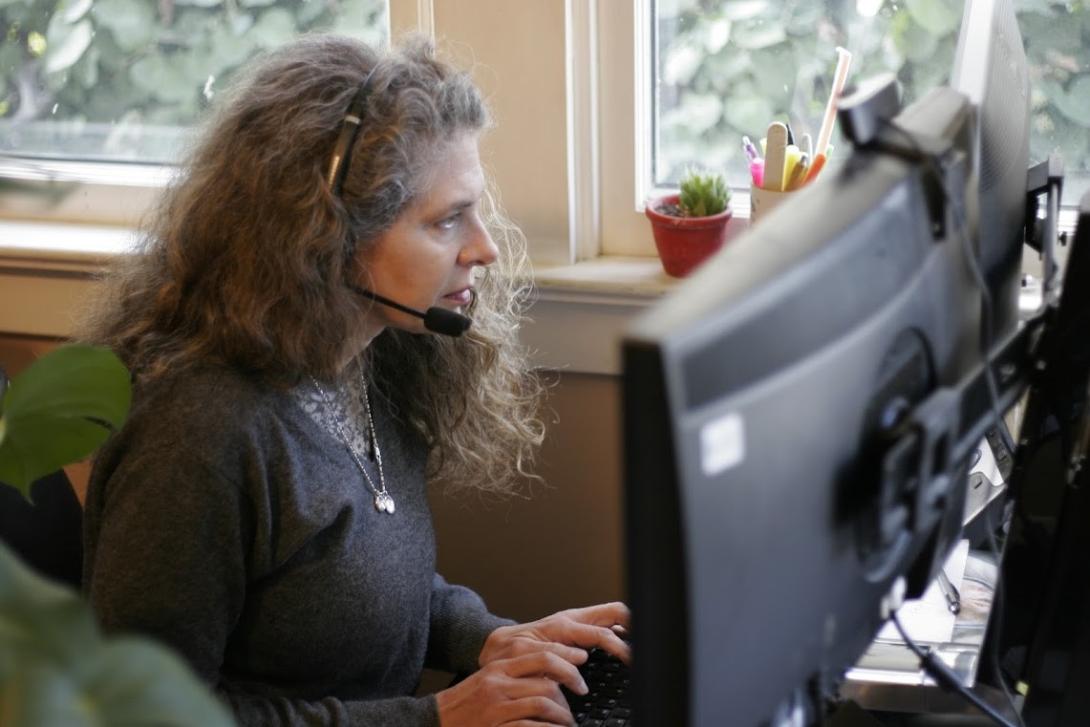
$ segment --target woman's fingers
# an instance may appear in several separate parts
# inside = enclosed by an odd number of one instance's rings
[[[533,724],[538,725],[543,721],[561,725],[574,725],[574,720],[569,709],[558,704],[554,700],[541,696],[532,696],[520,699],[508,701],[496,706],[495,712],[499,724],[506,724],[526,720]]]
[[[542,640],[531,638],[516,638],[510,643],[508,658],[544,651],[548,651],[577,666],[586,662],[588,655],[585,649],[554,640]]]
[[[546,677],[558,683],[563,685],[576,694],[586,694],[588,690],[586,683],[576,667],[568,661],[549,651],[540,651],[533,653],[513,658],[506,661],[504,665],[504,670],[507,675],[518,678],[527,677]]]
[[[611,627],[618,624],[626,629],[630,628],[631,614],[626,604],[620,601],[573,609],[563,612],[575,620],[593,625]]]
[[[575,644],[586,649],[597,647],[613,655],[628,664],[631,659],[631,647],[610,627],[592,625],[573,621],[563,621],[555,624],[548,637],[554,641],[569,644]]]
[[[504,694],[508,699],[515,700],[533,697],[544,697],[552,700],[565,711],[569,711],[570,707],[557,682],[547,678],[537,678],[528,677],[513,679],[504,687]]]

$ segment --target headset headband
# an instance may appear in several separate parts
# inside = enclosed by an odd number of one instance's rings
[[[327,183],[335,195],[342,196],[342,189],[351,160],[352,149],[359,132],[366,105],[367,96],[369,92],[369,84],[378,66],[377,62],[364,79],[355,94],[347,110],[333,153],[327,177]]]

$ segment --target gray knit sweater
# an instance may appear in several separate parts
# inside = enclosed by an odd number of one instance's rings
[[[425,493],[425,447],[419,436],[394,418],[378,396],[373,403],[387,484],[398,508],[393,516],[375,511],[372,494],[345,446],[315,423],[288,392],[275,391],[233,371],[208,368],[138,389],[126,426],[99,452],[86,501],[84,584],[105,630],[144,633],[174,647],[228,702],[242,725],[434,725],[439,722],[434,697],[412,697],[424,666],[456,672],[472,671],[487,634],[507,622],[489,614],[480,598],[470,590],[447,584],[435,571],[435,541]]]

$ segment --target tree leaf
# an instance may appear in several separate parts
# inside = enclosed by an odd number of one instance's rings
[[[750,50],[763,49],[781,43],[786,40],[786,31],[780,23],[756,23],[748,23],[743,27],[736,27],[733,35],[734,43],[737,47]]]
[[[63,0],[54,12],[62,18],[65,23],[74,23],[82,18],[92,6],[94,0]]]
[[[685,85],[689,83],[696,72],[701,66],[705,58],[699,49],[690,44],[678,44],[668,50],[664,55],[662,63],[662,81],[667,84],[676,85]]]
[[[120,427],[127,412],[132,397],[128,372],[114,354],[106,349],[88,346],[71,345],[60,347],[42,357],[12,381],[3,401],[3,437],[0,441],[0,481],[16,486],[26,495],[30,484],[38,478],[91,453],[109,434],[108,427]]]
[[[65,70],[77,62],[90,45],[93,35],[93,26],[90,20],[85,19],[73,25],[59,20],[59,14],[51,19],[47,35],[47,45],[44,62],[44,68],[47,73],[55,73]]]
[[[205,8],[217,7],[223,5],[223,0],[174,0],[176,5],[181,6],[189,6]]]
[[[703,35],[703,46],[707,54],[716,54],[726,45],[730,38],[732,26],[732,22],[724,18],[718,19],[710,19],[705,25]]]
[[[1019,17],[1024,13],[1031,12],[1050,17],[1056,16],[1052,6],[1053,0],[1019,0],[1017,4]]]
[[[261,15],[248,34],[259,47],[272,48],[279,46],[293,38],[295,34],[294,18],[288,11],[281,8],[273,8],[261,14]]]
[[[751,52],[752,76],[763,97],[774,107],[782,107],[786,105],[795,86],[798,69],[795,57],[788,45],[779,45],[764,49]]]
[[[914,20],[921,26],[935,35],[942,36],[954,31],[960,25],[960,14],[954,10],[946,0],[907,0],[906,5]]]
[[[1081,54],[1085,52],[1082,46],[1082,24],[1073,17],[1057,18],[1035,12],[1019,13],[1019,27],[1029,48],[1038,47],[1055,51]],[[1083,14],[1090,15],[1090,11]]]
[[[337,5],[337,15],[330,31],[358,38],[367,43],[374,45],[383,42],[383,34],[380,28],[382,18],[386,15],[387,3],[380,0],[344,0]]]
[[[937,46],[937,40],[934,35],[917,23],[909,13],[900,13],[893,21],[891,30],[892,41],[899,53],[915,62],[925,62],[932,57]]]
[[[194,49],[194,55],[202,54],[206,64],[206,75],[212,75],[222,80],[229,71],[239,66],[252,56],[257,49],[256,40],[249,32],[236,33],[227,23],[221,23],[216,25],[208,37],[207,47],[200,49]]]
[[[99,77],[99,70],[98,66],[100,55],[99,48],[95,45],[92,46],[77,63],[73,66],[72,70],[73,76],[82,87],[86,89],[92,89],[97,86]]]
[[[136,0],[97,0],[91,12],[96,21],[100,26],[108,29],[120,50],[129,53],[143,48],[154,40],[156,27],[156,18],[153,4]]]
[[[737,1],[724,3],[722,12],[724,17],[732,21],[748,20],[759,16],[766,12],[769,8],[769,3],[765,0],[735,0]]]
[[[308,28],[327,10],[327,6],[323,3],[316,0],[305,0],[296,6],[296,19],[297,23],[300,28]]]
[[[1066,118],[1082,127],[1090,127],[1090,75],[1081,75],[1071,83],[1066,91],[1056,89],[1055,95],[1049,99]]]
[[[195,97],[201,86],[189,79],[181,65],[162,55],[149,55],[138,60],[129,70],[129,77],[136,86],[160,101],[167,103],[181,103]]]
[[[685,94],[681,109],[684,113],[688,126],[694,133],[699,134],[707,131],[717,125],[722,116],[723,108],[723,99],[717,94],[702,94],[690,93]]]
[[[741,134],[748,134],[757,138],[763,135],[766,128],[773,116],[773,108],[767,100],[757,95],[741,96],[728,100],[725,106],[724,115],[733,129],[739,134],[736,138],[740,139]]]

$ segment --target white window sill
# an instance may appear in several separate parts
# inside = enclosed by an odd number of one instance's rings
[[[535,288],[527,322],[521,334],[539,366],[562,371],[615,375],[621,372],[620,343],[623,332],[634,317],[679,284],[676,279],[666,276],[657,257],[606,256],[572,265],[539,267],[535,271]],[[94,276],[114,257],[132,248],[136,240],[132,228],[30,221],[0,220],[0,333],[64,338],[72,334],[74,319],[94,283]],[[1061,215],[1061,230],[1069,232],[1074,228],[1075,212],[1066,210]],[[1039,267],[1035,254],[1026,247],[1024,259],[1027,272]]]
[[[522,338],[534,353],[534,361],[543,368],[584,373],[615,375],[621,372],[620,343],[624,331],[634,316],[675,287],[679,281],[666,275],[657,257],[601,257],[572,265],[536,269],[534,298]]]

